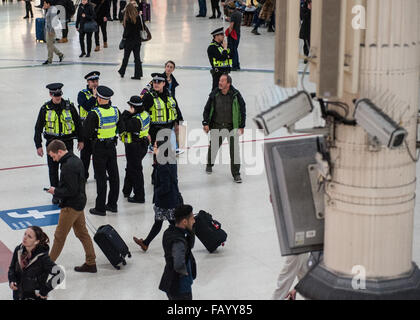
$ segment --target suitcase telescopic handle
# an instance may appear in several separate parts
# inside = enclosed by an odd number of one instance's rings
[[[91,222],[87,216],[85,216],[86,225],[91,232],[95,235],[97,232],[97,230]]]

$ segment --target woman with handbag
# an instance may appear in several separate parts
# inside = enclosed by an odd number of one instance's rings
[[[134,76],[130,79],[140,80],[143,75],[142,67],[142,63],[140,57],[141,41],[142,41],[140,32],[144,30],[144,26],[138,12],[137,8],[131,3],[129,3],[125,10],[123,22],[124,29],[123,38],[122,43],[123,41],[124,56],[121,67],[118,72],[123,79],[128,63],[128,61],[132,51],[134,56],[135,69]]]
[[[98,25],[98,29],[95,33],[95,44],[96,46],[94,50],[95,52],[100,51],[100,43],[99,38],[100,30],[101,30],[103,38],[103,47],[106,48],[108,47],[107,40],[107,21],[110,20],[110,5],[109,0],[93,0],[91,1],[95,4],[95,8],[96,21]]]
[[[94,8],[92,4],[90,4],[88,0],[83,0],[79,6],[77,14],[76,29],[79,33],[79,38],[82,54],[78,57],[84,57],[82,56],[90,57],[90,54],[92,46],[92,35],[97,29],[96,17]],[[87,41],[87,52],[86,54],[84,39],[86,35]]]

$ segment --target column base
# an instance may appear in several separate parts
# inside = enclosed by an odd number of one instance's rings
[[[420,300],[420,270],[414,262],[412,270],[408,273],[398,278],[388,279],[384,278],[380,279],[366,279],[366,289],[353,289],[352,284],[352,278],[347,275],[339,274],[326,269],[322,262],[321,262],[304,277],[299,283],[296,288],[298,293],[300,293],[304,298],[314,300]]]

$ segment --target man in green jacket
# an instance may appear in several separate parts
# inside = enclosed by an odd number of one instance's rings
[[[241,183],[242,181],[240,174],[239,136],[243,135],[246,121],[246,104],[239,91],[232,86],[232,78],[227,74],[220,76],[219,87],[213,90],[210,95],[203,113],[203,129],[206,133],[210,133],[210,143],[208,151],[206,171],[208,174],[212,174],[212,169],[217,153],[225,138],[229,139],[230,150],[231,170],[232,175],[236,183]]]

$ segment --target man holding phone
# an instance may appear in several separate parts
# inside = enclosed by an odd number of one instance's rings
[[[86,257],[86,261],[82,266],[73,268],[77,272],[97,273],[95,252],[91,238],[86,227],[86,223],[83,209],[84,210],[87,200],[85,190],[85,184],[86,182],[83,162],[76,156],[67,150],[66,145],[61,140],[54,140],[47,146],[47,153],[54,161],[61,163],[61,173],[58,187],[50,187],[47,192],[60,199],[60,206],[61,208],[58,225],[55,232],[53,245],[50,254],[51,260],[55,262],[59,256],[64,246],[68,234],[72,228],[76,236],[81,242],[85,251]]]

